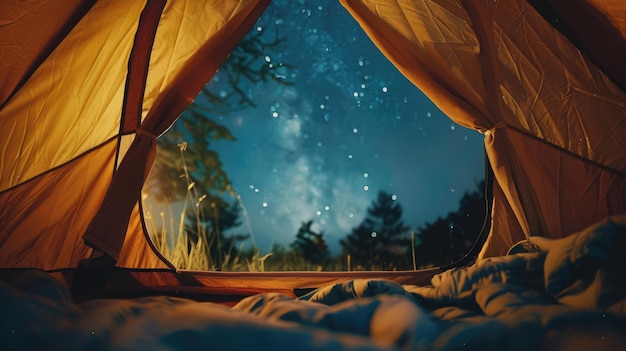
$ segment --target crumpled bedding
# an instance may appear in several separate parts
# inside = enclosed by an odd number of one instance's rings
[[[353,280],[323,287],[297,299],[276,293],[260,294],[246,298],[231,308],[216,304],[162,296],[119,300],[98,299],[78,304],[73,303],[69,292],[64,286],[43,272],[26,270],[18,276],[0,284],[0,350],[300,350],[626,350],[626,216],[621,216],[605,221],[559,241],[535,238],[518,245],[513,254],[484,260],[468,267],[452,269],[435,276],[430,286],[402,286],[386,280]]]

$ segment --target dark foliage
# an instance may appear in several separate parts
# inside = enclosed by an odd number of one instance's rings
[[[264,57],[280,50],[280,46],[284,39],[276,35],[274,40],[266,38],[265,32],[251,31],[234,50],[220,68],[211,84],[207,85],[196,99],[171,128],[168,132],[158,139],[157,155],[146,187],[153,198],[158,202],[174,203],[192,198],[197,202],[198,210],[187,214],[186,227],[192,243],[196,242],[199,235],[203,235],[210,248],[212,261],[219,268],[225,254],[236,254],[236,243],[249,237],[242,235],[223,236],[226,230],[239,225],[239,210],[235,203],[230,203],[224,199],[227,195],[234,196],[229,178],[223,167],[218,153],[212,149],[212,143],[218,140],[236,140],[230,131],[218,121],[232,113],[255,105],[249,96],[248,87],[258,83],[275,82],[281,84],[290,84],[281,73],[292,67],[285,64],[270,64]],[[219,80],[219,90],[214,83]]]
[[[402,206],[394,200],[390,194],[382,191],[378,193],[377,198],[367,210],[367,215],[363,222],[349,233],[345,239],[340,240],[344,253],[351,256],[351,265],[358,269],[377,270],[400,270],[409,268],[409,255],[410,241],[407,237],[408,228],[402,220]]]
[[[440,217],[432,223],[428,223],[417,231],[417,244],[415,248],[416,263],[418,267],[438,266],[453,263],[463,257],[471,248],[483,227],[486,214],[486,205],[484,191],[484,180],[477,184],[477,190],[466,192],[460,201],[459,210],[451,212],[444,217]]]
[[[265,56],[279,50],[284,38],[277,37],[270,41],[263,37],[264,32],[251,31],[240,43],[220,68],[214,80],[223,80],[227,83],[220,82],[218,91],[212,84],[208,84],[192,104],[181,116],[168,132],[158,139],[159,145],[151,182],[151,192],[157,201],[175,202],[185,198],[187,184],[181,177],[183,166],[187,168],[189,176],[200,194],[207,195],[209,202],[220,201],[218,193],[231,192],[229,177],[222,167],[218,153],[212,150],[212,143],[218,140],[236,140],[231,131],[216,121],[236,111],[255,106],[247,92],[247,87],[260,82],[275,82],[281,84],[292,84],[279,73],[292,67],[285,64],[272,64],[264,60]],[[179,154],[180,144],[186,144],[184,166]]]
[[[298,252],[307,262],[315,264],[321,264],[329,258],[330,253],[322,232],[318,233],[314,232],[311,228],[313,221],[309,220],[308,222],[303,223],[290,246],[294,250]]]

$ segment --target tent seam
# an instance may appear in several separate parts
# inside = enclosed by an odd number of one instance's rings
[[[118,135],[116,135],[108,139],[107,139],[100,144],[77,155],[73,158],[56,166],[45,171],[31,178],[16,184],[4,190],[0,191],[0,196],[4,195],[5,193],[37,179],[47,174],[55,171],[61,168],[66,166],[71,163],[78,160],[88,154],[108,145],[111,142],[118,138]]]

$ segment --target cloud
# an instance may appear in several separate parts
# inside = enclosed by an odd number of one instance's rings
[[[296,151],[299,147],[299,139],[301,136],[302,120],[295,118],[290,118],[280,122],[279,134],[276,138],[282,148],[291,151]]]
[[[329,245],[337,247],[339,239],[351,231],[362,219],[369,201],[368,194],[363,191],[357,177],[352,181],[346,179],[345,168],[327,160],[329,151],[311,152],[311,147],[315,148],[318,127],[312,120],[313,106],[310,99],[302,98],[296,89],[288,87],[283,92],[273,96],[275,100],[270,110],[273,120],[272,127],[266,130],[264,137],[277,147],[270,154],[265,147],[265,152],[256,159],[249,159],[246,165],[247,177],[256,179],[255,183],[262,183],[263,187],[256,193],[252,194],[247,201],[254,210],[250,211],[258,242],[282,243],[286,246],[290,243],[303,222],[313,220],[315,230],[322,230],[328,237]]]
[[[332,190],[332,198],[334,201],[333,221],[338,231],[347,234],[356,226],[361,222],[365,215],[366,209],[370,201],[368,194],[360,189],[358,189],[358,185],[348,183],[345,179],[337,177],[334,182]]]
[[[272,189],[269,189],[274,206],[268,211],[268,215],[273,217],[281,231],[280,233],[274,233],[280,237],[271,238],[275,241],[285,242],[292,238],[300,227],[301,223],[315,218],[316,214],[320,209],[320,205],[324,196],[324,192],[323,187],[326,182],[327,174],[312,172],[312,168],[310,160],[308,156],[301,154],[299,158],[293,163],[287,165],[281,169],[282,175],[272,183]]]

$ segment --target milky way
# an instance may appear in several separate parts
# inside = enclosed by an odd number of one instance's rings
[[[264,253],[274,243],[289,244],[303,221],[313,220],[315,229],[323,231],[331,248],[338,251],[338,241],[363,220],[367,208],[380,190],[393,194],[404,208],[404,221],[414,229],[458,207],[458,202],[464,191],[475,189],[476,183],[484,177],[482,135],[455,124],[442,114],[418,89],[405,79],[375,47],[344,8],[334,2],[274,1],[252,30],[277,33],[288,38],[280,50],[264,57],[267,64],[283,62],[298,66],[281,72],[294,86],[263,84],[247,87],[257,106],[225,117],[220,122],[230,129],[238,141],[217,142],[216,148],[244,206],[257,243]]]

